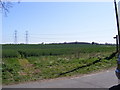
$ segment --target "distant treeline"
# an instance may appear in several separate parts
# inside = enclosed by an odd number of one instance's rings
[[[62,43],[50,43],[53,44],[86,44],[99,45],[114,45],[116,44],[107,43],[103,44],[94,42],[91,43],[87,42],[66,42]]]
[[[105,43],[101,44],[103,43],[91,42],[93,43],[85,42],[69,42],[59,43],[45,43],[43,42],[35,45],[45,44],[49,44],[47,45],[51,44],[49,45],[54,44],[52,45],[58,44],[56,45],[61,44],[83,44],[81,45],[85,44],[83,45],[87,44],[98,45],[117,45],[115,44],[109,43]],[[22,45],[23,44],[24,46],[24,43],[19,43]],[[6,45],[4,44],[0,44],[1,45]],[[11,42],[11,44],[12,44],[12,43]],[[9,44],[8,43],[8,45],[9,45]],[[32,44],[31,43],[31,45],[32,45]]]

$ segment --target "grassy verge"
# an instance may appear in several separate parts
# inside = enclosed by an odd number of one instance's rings
[[[84,74],[92,73],[93,72],[104,69],[114,67],[116,66],[116,58],[115,58],[108,60],[104,59],[104,57],[111,55],[109,53],[103,54],[98,53],[93,55],[93,53],[90,54],[86,56],[81,54],[80,57],[75,56],[77,55],[65,55],[57,56],[48,56],[34,57],[22,58],[24,59],[18,58],[3,58],[2,68],[3,68],[2,72],[3,76],[2,77],[3,81],[2,83],[6,85],[9,84],[13,84],[22,82],[31,81],[47,79],[62,77],[77,75]],[[87,67],[81,68],[78,69],[72,72],[61,75],[59,74],[62,73],[67,72],[81,66],[81,67],[89,64],[99,59],[100,58],[102,58],[102,60],[101,61],[91,65]]]

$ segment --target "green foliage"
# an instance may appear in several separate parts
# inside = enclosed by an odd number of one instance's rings
[[[3,74],[2,78],[3,84],[10,84],[15,83],[24,82],[32,80],[39,80],[44,79],[55,78],[59,77],[75,75],[80,74],[84,74],[94,72],[98,70],[104,69],[108,68],[113,67],[116,65],[116,58],[111,59],[109,60],[105,60],[104,58],[109,56],[111,53],[115,51],[115,47],[114,46],[102,45],[88,45],[70,44],[51,45],[34,45],[30,44],[32,45],[3,45],[3,49],[2,68],[2,74]],[[67,72],[79,67],[81,67],[90,64],[95,61],[98,60],[101,58],[103,59],[99,62],[91,65],[87,67],[81,68],[83,69],[78,69],[73,72],[68,73],[60,76],[58,75],[61,73]]]
[[[10,49],[6,49],[4,50],[3,48],[2,53],[2,57],[5,58],[9,58],[18,57],[18,52],[17,51],[13,49],[14,50]]]

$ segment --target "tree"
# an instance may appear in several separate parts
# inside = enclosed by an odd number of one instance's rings
[[[0,10],[3,14],[7,15],[8,12],[9,14],[9,7],[10,9],[13,5],[12,4],[9,0],[3,0],[5,1],[1,0],[0,1]]]
[[[6,17],[8,12],[9,14],[9,9],[13,7],[13,2],[12,4],[11,0],[0,0],[0,10]],[[19,4],[20,2],[21,1],[17,0],[18,2]]]

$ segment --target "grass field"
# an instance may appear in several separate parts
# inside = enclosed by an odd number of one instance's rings
[[[116,58],[115,58],[108,60],[105,58],[109,56],[114,52],[115,52],[115,46],[111,45],[103,45],[79,44],[45,44],[47,45],[39,44],[36,45],[32,44],[27,45],[23,44],[17,45],[4,44],[6,45],[2,45],[2,80],[3,78],[2,83],[5,84],[10,84],[23,82],[30,81],[47,79],[68,76],[83,74],[89,73],[104,69],[109,68],[116,66]],[[96,60],[102,60],[98,62],[93,64],[93,62],[96,62]],[[78,68],[78,67],[82,67],[83,68]],[[65,74],[60,74],[63,73]]]

